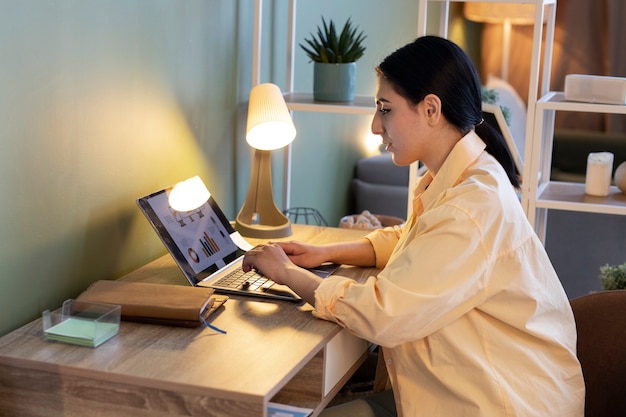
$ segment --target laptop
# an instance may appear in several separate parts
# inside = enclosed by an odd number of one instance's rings
[[[241,268],[244,253],[252,247],[232,226],[212,196],[202,206],[187,212],[178,212],[170,207],[167,197],[173,186],[164,189],[137,199],[137,204],[191,285],[201,287],[211,287],[219,293],[246,295],[271,299],[301,301],[301,297],[288,287],[274,282],[253,271],[244,274]],[[322,278],[329,276],[339,265],[327,264],[310,270]]]

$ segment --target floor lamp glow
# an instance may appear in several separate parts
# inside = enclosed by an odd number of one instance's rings
[[[513,24],[518,25],[530,25],[534,23],[535,11],[535,4],[515,4],[484,2],[467,2],[464,7],[464,15],[468,20],[483,23],[503,24],[502,61],[501,79],[508,80],[508,71],[510,51],[511,28]]]
[[[277,84],[265,83],[254,86],[250,93],[248,112],[246,141],[253,149],[253,153],[250,175],[250,181],[245,201],[236,218],[235,227],[243,236],[258,238],[277,238],[291,235],[291,224],[289,220],[275,205],[272,189],[271,166],[271,150],[282,148],[292,142],[296,134],[295,128],[281,91]]]

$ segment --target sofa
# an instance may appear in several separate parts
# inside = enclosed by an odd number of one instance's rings
[[[352,196],[352,208],[355,213],[360,213],[366,210],[374,214],[394,216],[403,219],[407,218],[409,174],[409,166],[400,167],[393,163],[391,153],[384,152],[377,155],[361,159],[356,163],[354,177],[351,184]]]

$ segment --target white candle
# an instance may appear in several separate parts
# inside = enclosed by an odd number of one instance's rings
[[[588,155],[585,185],[585,193],[592,196],[596,196],[605,197],[609,195],[612,174],[613,160],[614,156],[613,153],[607,152],[600,152],[596,153],[591,153]]]

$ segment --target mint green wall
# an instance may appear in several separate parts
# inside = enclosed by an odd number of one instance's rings
[[[249,69],[240,69],[250,57],[251,15],[231,0],[194,0],[178,1],[156,0],[49,0],[25,1],[18,0],[0,2],[0,195],[0,335],[38,316],[45,309],[58,307],[64,299],[75,296],[94,280],[119,276],[164,253],[164,248],[134,204],[136,198],[193,175],[200,175],[228,212],[232,214],[237,203],[229,190],[234,186],[235,108],[245,97],[239,93],[239,77],[249,79]]]
[[[0,336],[77,295],[96,279],[115,278],[165,253],[164,248],[134,204],[136,198],[193,175],[200,175],[230,218],[234,218],[248,187],[249,151],[244,138],[246,102],[251,84],[253,0],[92,0],[7,0],[0,3],[0,195]],[[299,135],[293,145],[292,206],[316,207],[334,225],[347,209],[347,194],[354,162],[365,153],[361,138],[369,130],[370,116],[335,115],[298,113],[293,115]],[[299,0],[297,40],[314,30],[322,15],[341,21],[349,16],[368,33],[366,56],[359,63],[357,87],[358,94],[373,94],[375,82],[373,67],[389,52],[415,36],[418,9],[415,1],[397,0],[382,3],[370,0]],[[286,58],[284,44],[286,0],[265,0],[265,34],[263,80],[283,84]],[[296,51],[296,89],[311,90],[312,67],[301,52]],[[276,199],[280,201],[282,171],[279,152],[276,157]]]

